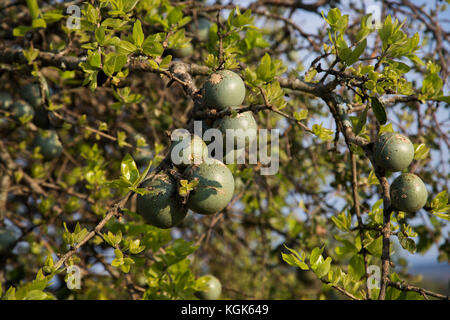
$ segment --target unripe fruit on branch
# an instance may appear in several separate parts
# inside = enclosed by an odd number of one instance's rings
[[[61,143],[55,130],[40,130],[38,134],[35,138],[33,142],[33,147],[39,147],[39,151],[43,156],[45,160],[51,160],[57,158],[61,155],[63,148]]]
[[[182,221],[185,217],[187,213],[187,208],[184,207],[177,195],[177,188],[175,183],[167,173],[160,173],[152,180],[147,180],[143,182],[142,187],[150,191],[150,193],[143,195],[137,195],[136,204],[136,212],[142,216],[147,223],[160,228],[165,229],[173,227]]]
[[[186,46],[174,49],[174,54],[175,52],[176,57],[181,58],[185,58],[190,56],[194,54],[194,48],[191,43],[187,43]]]
[[[4,228],[0,228],[0,253],[4,253],[16,240],[16,238],[15,233],[11,230]]]
[[[411,173],[405,173],[396,178],[392,184],[390,188],[391,206],[397,210],[407,212],[415,212],[422,208],[427,202],[428,194],[426,187],[422,180],[417,176]]]
[[[292,62],[297,62],[299,59],[299,52],[296,50],[290,50],[287,54],[288,60]]]
[[[18,100],[12,105],[11,109],[11,113],[14,119],[18,121],[22,118],[26,117],[32,119],[35,113],[33,108],[26,102],[23,100]]]
[[[208,40],[209,36],[209,31],[211,24],[209,20],[205,18],[199,18],[196,22],[192,22],[189,26],[192,32],[195,33],[198,38],[198,40],[204,42]]]
[[[212,275],[205,275],[199,279],[204,285],[204,289],[196,292],[195,294],[199,299],[204,300],[216,300],[220,297],[222,289],[221,282],[217,278]]]
[[[245,97],[245,84],[239,75],[229,70],[220,70],[210,75],[204,85],[205,103],[211,108],[221,110],[231,107],[237,107],[241,105]]]
[[[374,159],[377,165],[394,172],[403,170],[409,166],[414,157],[414,147],[410,140],[404,135],[396,133],[385,133],[378,138],[375,144],[374,153]]]
[[[29,83],[22,87],[22,88],[20,92],[20,96],[25,100],[32,106],[35,108],[39,107],[42,103],[41,93],[39,84],[35,83]]]
[[[0,92],[0,109],[3,110],[7,110],[13,105],[13,101],[11,96],[9,93],[5,92]]]
[[[199,179],[198,185],[190,192],[187,204],[189,209],[200,214],[214,214],[224,209],[232,199],[235,185],[233,176],[230,170],[220,161],[216,159],[206,159],[208,160],[199,165],[194,165],[190,166],[185,170],[184,175],[190,182],[196,178]]]
[[[237,150],[244,148],[252,143],[256,139],[257,133],[257,124],[253,115],[252,111],[246,111],[248,112],[238,113],[234,118],[230,116],[226,116],[222,118],[215,121],[213,125],[216,128],[218,128],[226,139],[224,139],[224,150],[227,146],[234,145],[234,149]],[[226,132],[230,129],[229,133]]]

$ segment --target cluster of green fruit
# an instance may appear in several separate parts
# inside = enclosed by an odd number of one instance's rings
[[[176,179],[170,173],[162,172],[152,179],[144,181],[142,187],[147,188],[149,193],[137,196],[136,207],[136,212],[144,217],[148,224],[161,228],[171,228],[178,224],[185,218],[188,209],[200,214],[213,214],[219,212],[225,208],[231,200],[234,193],[235,183],[232,173],[222,161],[208,157],[208,148],[205,142],[198,135],[191,135],[183,140],[174,141],[170,149],[173,165],[178,169],[181,176],[188,181],[198,181],[198,183],[190,193],[185,205],[179,195]],[[238,74],[228,70],[221,70],[210,75],[204,86],[204,97],[206,105],[217,110],[223,110],[229,108],[235,108],[241,105],[245,97],[245,86]],[[239,128],[246,129],[250,127],[256,129],[256,122],[250,111],[234,118],[226,116],[214,122],[214,126],[220,130],[226,136],[226,130]],[[180,161],[174,161],[173,149],[178,150],[177,156]],[[246,145],[237,145],[232,142],[236,149],[243,148]],[[179,143],[184,143],[180,149]]]
[[[55,130],[50,129],[49,112],[43,107],[40,89],[39,85],[35,83],[28,83],[21,88],[20,93],[21,99],[14,101],[13,97],[8,92],[0,92],[0,110],[2,110],[0,121],[0,130],[12,127],[14,123],[4,115],[8,114],[16,121],[24,123],[32,120],[35,125],[40,128],[34,140],[32,145],[39,148],[39,151],[45,160],[51,160],[59,157],[62,151],[62,145]]]
[[[414,156],[414,147],[410,140],[404,135],[396,133],[385,133],[378,138],[375,144],[374,151],[374,159],[377,165],[387,170],[394,172],[401,171],[407,168],[413,160]],[[405,212],[415,212],[422,208],[427,203],[428,193],[424,183],[417,175],[410,173],[403,173],[395,179],[390,188],[391,206],[397,210]]]
[[[171,146],[170,150],[173,166],[177,168],[182,177],[188,181],[199,181],[193,190],[189,193],[187,201],[183,203],[178,191],[176,178],[171,174],[163,171],[154,177],[143,182],[142,187],[147,189],[149,193],[142,195],[137,195],[136,204],[136,211],[150,224],[157,227],[166,229],[176,226],[186,217],[188,209],[200,214],[210,215],[219,212],[225,208],[231,200],[234,193],[235,183],[232,173],[222,161],[208,157],[208,147],[201,137],[194,135],[190,135],[182,140],[174,141]],[[204,94],[205,104],[209,107],[219,111],[240,106],[245,98],[245,86],[238,74],[228,70],[221,70],[210,75],[204,86]],[[226,130],[245,129],[252,129],[256,132],[257,127],[256,122],[251,112],[244,112],[235,117],[227,116],[215,121],[213,126],[221,131],[226,138]],[[205,289],[195,294],[201,299],[216,299],[220,296],[221,288],[220,280],[208,274],[205,278]],[[235,150],[244,148],[247,142],[238,144],[234,139],[224,139],[223,144],[232,143]],[[177,156],[178,161],[174,161],[173,150],[179,150]],[[183,143],[180,149],[179,143]]]

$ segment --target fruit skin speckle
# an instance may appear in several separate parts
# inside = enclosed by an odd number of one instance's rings
[[[208,107],[219,110],[223,110],[230,107],[235,108],[240,106],[244,100],[245,96],[245,84],[239,75],[229,70],[220,70],[210,75],[205,83],[204,87],[205,101]]]
[[[410,140],[404,135],[396,133],[386,133],[377,138],[375,145],[374,154],[375,162],[382,167],[393,172],[401,171],[409,166],[413,160],[414,156],[414,147]]]
[[[390,188],[390,194],[392,206],[397,210],[407,212],[415,212],[421,209],[427,202],[428,194],[426,187],[422,180],[417,176],[411,173],[405,173],[396,178],[392,184]]]

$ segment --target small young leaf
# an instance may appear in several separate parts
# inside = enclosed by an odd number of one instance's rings
[[[371,103],[372,109],[376,117],[376,118],[380,125],[382,125],[386,124],[387,120],[387,118],[386,111],[384,106],[379,100],[379,99],[375,97],[371,97]]]

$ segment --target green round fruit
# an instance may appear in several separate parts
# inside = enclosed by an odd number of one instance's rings
[[[13,104],[13,100],[10,94],[6,92],[0,92],[0,109],[4,110],[8,110]]]
[[[175,52],[176,57],[181,58],[185,58],[190,56],[194,54],[194,48],[191,43],[189,43],[185,46],[180,48],[174,49],[174,54]]]
[[[414,147],[410,140],[404,135],[396,133],[385,133],[378,138],[375,144],[374,153],[374,158],[377,165],[394,172],[403,170],[409,166],[414,157]]]
[[[256,140],[257,134],[257,124],[254,117],[252,111],[247,112],[239,113],[234,118],[230,116],[226,116],[220,119],[216,120],[213,126],[219,129],[222,133],[224,137],[224,151],[228,146],[231,151],[231,146],[235,146],[232,148],[238,150],[250,145]]]
[[[14,119],[18,120],[19,122],[21,118],[24,119],[24,117],[29,118],[30,121],[33,118],[35,113],[33,108],[26,102],[23,100],[18,100],[13,103],[13,104],[11,108],[11,113]]]
[[[415,212],[422,208],[427,202],[428,194],[426,187],[422,180],[417,176],[411,173],[405,173],[396,178],[392,184],[390,188],[390,194],[392,206],[396,209],[400,211],[409,212]]]
[[[0,253],[4,253],[16,240],[16,238],[15,233],[11,230],[4,228],[0,228]]]
[[[234,192],[235,185],[233,176],[230,170],[220,160],[209,158],[199,165],[193,165],[187,168],[184,174],[187,179],[191,181],[197,178],[199,182],[193,191],[189,195],[187,205],[189,209],[200,214],[214,214],[224,209],[231,200]]]
[[[61,155],[63,148],[62,144],[59,139],[56,131],[52,130],[40,130],[40,131],[33,141],[33,147],[39,147],[39,151],[43,156],[45,160],[51,160],[57,158]]]
[[[202,277],[201,276],[201,280],[203,289],[196,292],[195,294],[199,299],[204,300],[216,300],[220,297],[222,289],[221,282],[217,278],[212,275],[206,275]]]
[[[40,106],[41,106],[42,102],[41,93],[39,84],[35,83],[29,83],[22,87],[22,88],[20,93],[21,97],[34,107],[36,108]]]
[[[172,162],[175,166],[182,167],[193,164],[199,164],[203,162],[203,159],[207,157],[208,150],[206,145],[204,141],[199,136],[195,135],[184,135],[177,137],[174,137],[180,140],[173,141],[170,150],[171,158]]]
[[[181,222],[185,217],[187,213],[187,209],[182,204],[180,200],[177,196],[177,190],[175,182],[165,173],[160,173],[152,180],[147,180],[141,185],[151,192],[142,196],[138,194],[136,202],[136,212],[144,218],[148,224],[164,229],[170,228]]]
[[[192,32],[196,34],[197,38],[201,41],[208,41],[209,35],[209,31],[211,24],[209,20],[205,18],[200,18],[195,22],[194,22],[190,25],[191,27]]]
[[[299,60],[299,52],[295,50],[292,50],[287,53],[288,60],[292,62],[295,62]]]
[[[204,86],[205,102],[211,108],[221,110],[231,107],[237,107],[241,105],[245,97],[245,86],[243,81],[239,75],[229,70],[220,70],[210,75],[206,81]]]

